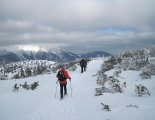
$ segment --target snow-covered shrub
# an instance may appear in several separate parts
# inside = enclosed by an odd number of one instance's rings
[[[7,80],[8,79],[8,75],[6,74],[5,69],[2,65],[0,68],[0,80]]]
[[[51,72],[51,68],[54,66],[51,66],[55,63],[50,61],[37,60],[33,60],[31,61],[24,61],[13,63],[7,64],[0,66],[0,74],[5,73],[8,77],[8,79],[17,79],[24,78],[37,75],[42,74],[46,74]]]
[[[101,78],[100,76],[97,80],[97,84],[102,87],[98,88],[96,88],[96,96],[101,95],[104,93],[119,93],[123,92],[123,90],[120,84],[119,80],[115,79],[113,76],[107,77],[108,76],[104,74],[103,73]]]
[[[51,69],[49,68],[48,67],[45,71],[45,74],[50,74],[51,73]]]
[[[97,72],[97,80],[96,81],[99,86],[104,86],[104,85],[108,80],[108,78],[106,74],[104,73],[107,71],[113,69],[115,64],[117,64],[117,62],[118,62],[116,57],[113,56],[111,57],[101,65],[101,69]]]
[[[146,71],[148,71],[151,75],[155,75],[155,62],[153,62],[149,64],[146,66]]]
[[[39,81],[35,82],[30,85],[30,89],[32,90],[36,89],[39,85]]]
[[[69,68],[67,69],[70,71],[75,71],[77,69],[77,65],[74,65]]]
[[[108,63],[106,63],[102,65],[103,67],[102,66],[102,71],[104,71],[105,72],[110,70],[114,68],[114,65],[110,63],[106,62]]]
[[[110,85],[117,83],[119,83],[119,80],[114,78],[114,76],[109,76],[108,79]]]
[[[119,77],[119,75],[121,72],[120,68],[119,70],[115,71],[113,74],[113,76],[118,77]]]
[[[120,85],[121,84],[116,83],[115,84],[114,83],[112,87],[113,93],[119,93],[117,92],[122,93],[123,91],[123,90]]]
[[[120,87],[120,83],[119,80],[116,79],[112,76],[111,75],[108,79],[108,80],[111,90],[112,93],[118,93],[119,91],[119,93],[123,92],[123,90],[121,86]]]
[[[130,107],[135,108],[139,108],[137,107],[139,106],[135,105],[129,104],[131,105],[128,105],[125,107],[132,108]]]
[[[123,84],[123,87],[127,87],[127,85],[125,81]]]
[[[101,69],[98,71],[97,75],[97,79],[96,81],[97,85],[101,86],[101,88],[96,89],[96,93],[98,96],[98,94],[100,95],[106,92],[114,93],[121,92],[122,92],[122,88],[120,87],[119,80],[116,79],[112,76],[108,77],[105,73],[105,72],[114,68],[114,64],[115,66],[116,64],[121,62],[121,59],[119,59],[116,57],[113,56],[110,58],[101,65]],[[118,70],[115,74],[116,74],[116,77],[117,75],[118,77],[121,72],[121,70]],[[106,83],[108,83],[107,85],[109,86],[105,86]]]
[[[110,107],[108,106],[110,105],[106,105],[102,103],[101,102],[102,108],[102,110],[105,111],[111,111]]]
[[[116,65],[116,68],[122,69],[126,71],[129,70],[136,70],[137,69],[135,64],[133,60],[130,58],[124,58],[121,63]]]
[[[21,83],[20,86],[21,86],[25,89],[28,90],[30,89],[30,85],[26,84],[28,83],[26,82],[22,85]]]
[[[95,96],[99,96],[104,94],[103,93],[104,87],[99,87],[101,88],[95,88],[96,94],[95,92]]]
[[[96,94],[95,92],[95,96],[99,96],[104,94],[102,93],[112,93],[112,90],[103,86],[102,87],[96,88],[95,87]]]
[[[138,50],[134,51],[126,51],[126,52],[119,56],[122,60],[119,64],[116,65],[116,68],[119,68],[125,70],[134,70],[138,71],[149,63],[148,58],[148,53],[144,50]]]
[[[31,83],[33,84],[27,84],[27,82],[26,82],[23,84],[18,85],[17,82],[13,87],[13,92],[19,91],[19,87],[21,89],[22,88],[26,90],[33,90],[37,89],[37,88],[39,85],[39,81],[35,82]]]
[[[54,64],[52,68],[51,69],[52,72],[55,73],[56,73],[59,68],[60,70],[60,64]]]
[[[14,85],[12,91],[15,92],[19,91],[19,87],[17,83],[15,84]]]
[[[155,61],[151,61],[149,64],[142,68],[142,73],[140,75],[141,78],[144,79],[151,79],[151,75],[155,75]]]
[[[0,74],[0,80],[7,80],[8,78],[8,76],[4,74]]]
[[[151,48],[149,53],[150,57],[155,57],[155,47],[153,48]]]
[[[137,85],[135,85],[135,91],[138,96],[150,95],[150,93],[148,89],[144,86],[141,84]]]
[[[140,75],[141,79],[151,79],[151,74],[148,72],[142,72]]]
[[[107,75],[104,75],[106,74],[102,71],[98,71],[97,76],[98,74],[98,76],[96,81],[99,86],[104,86],[105,82],[107,82]]]
[[[15,74],[10,78],[13,79],[20,79],[20,77],[18,73],[16,74]]]
[[[121,61],[120,59],[115,56],[110,57],[108,60],[106,60],[101,66],[101,70],[104,72],[108,71],[114,68],[114,64],[115,65]]]

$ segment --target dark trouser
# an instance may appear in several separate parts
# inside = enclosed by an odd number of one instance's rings
[[[64,94],[67,94],[67,86],[66,88],[67,83],[65,84],[60,84],[60,94],[62,99],[63,97],[63,88],[64,90]]]
[[[86,66],[81,66],[81,72],[82,74],[85,70],[86,72]]]
[[[86,71],[86,66],[84,66],[84,71]]]
[[[84,70],[84,66],[81,66],[81,72],[82,74]]]

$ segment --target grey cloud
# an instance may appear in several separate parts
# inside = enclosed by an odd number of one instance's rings
[[[147,47],[155,45],[155,28],[155,23],[154,25],[155,17],[155,13],[154,15],[155,7],[154,8],[155,0],[138,0],[134,1],[128,0],[64,0],[43,0],[0,0],[0,47],[10,45],[14,45],[31,44],[47,46],[55,46],[73,49],[73,50],[77,51],[77,47],[82,51],[97,50],[104,49],[108,51],[114,51],[129,48]]]
[[[115,26],[132,26],[130,27],[139,26],[143,26],[154,19],[155,17],[154,12],[153,12],[155,9],[153,5],[155,4],[154,0],[139,0],[133,1],[127,0],[121,1],[123,0],[114,0],[109,2],[106,0],[95,0],[97,1],[91,0],[84,0],[86,1],[80,0],[65,0],[67,1],[59,0],[56,1],[52,0],[45,0],[44,2],[41,0],[26,0],[22,1],[18,0],[11,0],[11,2],[7,0],[4,0],[7,2],[3,2],[1,8],[6,15],[20,17],[17,19],[28,19],[38,21],[50,22],[51,24],[56,25],[61,28],[65,27],[69,27],[71,30],[73,26],[73,28],[82,29],[98,28],[100,26],[104,27]]]

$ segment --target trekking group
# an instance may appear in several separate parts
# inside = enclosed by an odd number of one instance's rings
[[[56,76],[58,79],[56,83],[60,82],[59,83],[60,87],[60,100],[63,99],[64,95],[67,95],[67,79],[69,79],[70,81],[70,86],[71,88],[71,78],[68,73],[65,69],[63,65],[60,65],[60,70],[59,68],[58,72]],[[85,70],[86,72],[87,62],[87,61],[83,59],[78,63],[80,63],[81,71],[82,74]]]

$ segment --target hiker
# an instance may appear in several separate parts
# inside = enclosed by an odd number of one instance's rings
[[[64,95],[67,95],[67,80],[68,78],[71,82],[71,78],[68,73],[64,68],[61,64],[60,69],[58,72],[56,78],[57,76],[58,80],[57,82],[59,82],[60,86],[60,96],[61,98],[59,99],[63,99],[63,88],[64,90]]]
[[[83,59],[80,61],[81,71],[82,74],[85,70],[86,72],[87,62],[87,61]]]
[[[84,71],[86,71],[87,63],[86,59],[85,61],[84,59]]]

